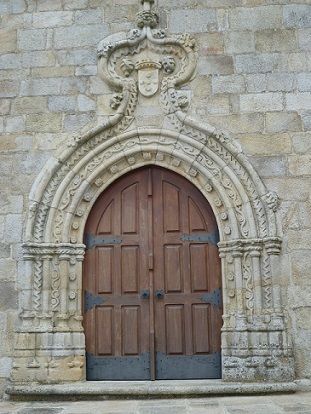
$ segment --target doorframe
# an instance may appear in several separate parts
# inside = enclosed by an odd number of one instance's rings
[[[20,291],[20,306],[19,325],[16,331],[16,341],[12,380],[22,382],[24,378],[44,382],[77,381],[85,379],[85,349],[81,307],[82,263],[85,247],[82,243],[85,222],[92,207],[99,195],[115,180],[133,169],[155,164],[176,172],[191,181],[202,193],[214,211],[220,234],[219,248],[222,266],[223,301],[224,309],[222,335],[222,380],[233,381],[271,380],[278,381],[293,378],[293,362],[291,346],[281,306],[281,268],[280,263],[281,245],[276,218],[277,199],[274,194],[268,191],[235,142],[223,136],[211,135],[209,130],[199,129],[200,133],[206,133],[206,145],[198,141],[197,134],[141,128],[102,140],[91,152],[80,150],[86,143],[79,143],[61,159],[51,160],[33,185],[24,248],[24,269],[25,281]],[[87,144],[98,138],[98,134],[88,135]]]
[[[86,255],[88,258],[86,265],[82,269],[82,282],[83,298],[87,295],[90,305],[84,306],[83,316],[87,318],[89,330],[85,330],[86,341],[88,350],[86,353],[86,366],[87,378],[91,377],[95,378],[106,377],[116,377],[119,381],[123,375],[128,377],[131,376],[128,372],[122,374],[117,367],[123,366],[126,371],[126,367],[139,363],[143,369],[143,373],[136,367],[136,371],[133,367],[133,376],[142,375],[146,375],[147,355],[150,355],[150,380],[153,381],[162,375],[162,379],[174,379],[173,376],[180,375],[181,372],[187,372],[187,369],[181,368],[187,363],[186,358],[189,357],[196,364],[191,375],[197,375],[198,379],[203,377],[202,372],[198,366],[199,362],[209,364],[204,369],[205,379],[217,379],[221,378],[221,365],[220,344],[222,320],[221,275],[219,252],[217,244],[218,239],[218,228],[215,216],[207,200],[198,189],[194,186],[192,182],[178,174],[166,168],[159,167],[159,165],[149,164],[149,165],[128,171],[127,173],[123,174],[101,193],[95,202],[87,218],[86,224],[84,228],[84,240],[92,239],[91,243],[86,242]],[[151,268],[148,265],[148,260],[144,260],[149,281],[152,273],[152,283],[150,283],[150,291],[148,295],[148,299],[144,299],[143,302],[147,301],[151,317],[150,321],[150,328],[154,333],[154,309],[156,308],[155,291],[151,285],[156,284],[158,266],[157,255],[153,249],[155,244],[154,223],[154,217],[150,218],[150,212],[157,206],[156,210],[163,204],[158,202],[156,196],[161,197],[159,192],[160,188],[157,186],[159,181],[163,182],[169,182],[172,186],[176,186],[183,192],[190,197],[201,212],[203,221],[203,215],[209,233],[212,240],[207,242],[202,240],[203,244],[212,243],[213,254],[211,268],[217,268],[216,274],[207,269],[208,283],[209,288],[206,290],[193,291],[192,294],[196,295],[195,304],[202,303],[206,302],[202,296],[206,295],[216,294],[217,298],[213,297],[212,301],[206,300],[213,307],[208,312],[217,313],[213,320],[216,321],[217,329],[210,332],[210,323],[208,328],[209,346],[210,350],[207,354],[179,355],[165,355],[164,350],[160,351],[157,349],[157,334],[148,335],[150,342],[149,347],[149,351],[143,350],[140,355],[132,356],[133,355],[125,356],[101,355],[97,353],[97,347],[93,345],[97,341],[88,342],[88,338],[96,337],[95,320],[92,311],[96,305],[104,303],[113,306],[109,298],[114,299],[114,294],[111,292],[107,292],[108,296],[104,293],[96,290],[97,282],[92,286],[92,280],[97,280],[98,274],[94,264],[95,251],[93,247],[97,246],[113,248],[114,241],[109,239],[119,238],[115,245],[120,245],[121,242],[132,245],[129,241],[121,240],[128,235],[122,233],[121,229],[117,230],[117,233],[109,231],[106,235],[108,240],[101,240],[102,230],[98,234],[96,229],[102,220],[102,216],[108,206],[115,202],[115,196],[118,198],[124,189],[131,185],[138,182],[144,185],[142,192],[138,189],[138,193],[143,194],[148,205],[148,211],[145,213],[147,217],[142,221],[148,222],[148,236],[145,240],[154,253],[149,252],[155,261]],[[178,238],[179,242],[175,241],[179,245],[183,235],[192,231],[186,228],[181,217],[180,225],[184,229],[180,229]],[[179,373],[175,370],[176,361],[180,361],[181,367]],[[164,370],[170,366],[174,373],[173,375]],[[109,368],[114,364],[113,375],[109,374]],[[157,172],[166,174],[162,178],[158,178]],[[213,336],[217,337],[218,344],[216,349]],[[157,363],[157,357],[164,362],[158,366]],[[131,362],[127,363],[125,358],[133,358]],[[179,211],[184,211],[180,204]],[[184,267],[182,273],[187,272]],[[163,280],[164,285],[161,285],[161,291],[165,284]],[[116,213],[121,221],[121,216]],[[181,193],[179,199],[182,200]],[[111,223],[115,220],[111,218]],[[170,300],[169,304],[174,304]],[[87,367],[91,367],[90,372]],[[84,278],[88,278],[86,282]],[[175,293],[172,291],[167,293]]]

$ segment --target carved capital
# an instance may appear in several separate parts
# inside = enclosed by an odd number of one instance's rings
[[[275,237],[271,238],[265,238],[263,241],[268,255],[279,255],[281,251],[282,240],[278,237]]]
[[[65,243],[59,244],[55,243],[26,243],[22,245],[23,249],[23,255],[26,260],[31,260],[48,258],[52,258],[54,256],[65,256],[69,258],[75,256],[78,258],[84,257],[85,250],[85,246],[82,244],[75,244]]]

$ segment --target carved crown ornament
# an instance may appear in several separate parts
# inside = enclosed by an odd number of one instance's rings
[[[127,33],[119,33],[111,36],[101,41],[98,47],[99,73],[103,79],[118,91],[129,88],[134,82],[142,96],[149,97],[154,96],[162,86],[166,88],[180,86],[190,80],[195,71],[197,59],[196,46],[194,39],[187,34],[169,38],[164,30],[156,28],[159,22],[158,14],[152,10],[153,0],[142,0],[143,10],[137,14],[137,27]],[[111,106],[116,109],[119,101],[114,96]]]

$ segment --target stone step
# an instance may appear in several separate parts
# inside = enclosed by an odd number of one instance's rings
[[[48,399],[118,399],[141,398],[182,398],[225,395],[241,395],[281,393],[292,393],[297,391],[298,387],[294,382],[246,383],[227,383],[220,380],[170,380],[166,381],[93,381],[58,384],[32,384],[26,385],[10,383],[7,387],[6,392],[10,398],[15,400]]]

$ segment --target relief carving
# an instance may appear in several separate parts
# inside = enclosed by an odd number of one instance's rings
[[[48,363],[48,370],[61,370],[60,379],[66,369],[77,369],[81,378],[84,361],[84,348],[80,296],[82,281],[81,263],[84,254],[83,229],[88,214],[95,200],[108,184],[130,169],[156,163],[190,178],[209,201],[217,217],[221,236],[219,247],[224,266],[224,301],[223,352],[224,380],[253,380],[252,374],[256,369],[269,379],[280,380],[279,371],[284,368],[284,357],[288,358],[287,378],[292,377],[291,364],[292,352],[287,340],[286,327],[280,304],[275,304],[274,287],[279,283],[275,260],[281,253],[281,240],[278,236],[275,215],[279,204],[277,194],[268,191],[235,140],[210,125],[197,122],[188,115],[190,94],[180,88],[191,80],[195,73],[197,58],[196,40],[190,35],[168,36],[164,30],[156,28],[159,20],[156,12],[152,10],[153,1],[142,0],[143,8],[137,18],[137,28],[119,36],[106,38],[98,45],[99,73],[114,91],[110,105],[117,112],[104,124],[98,126],[81,136],[74,136],[58,154],[55,161],[44,169],[33,188],[26,234],[25,259],[31,268],[32,282],[31,290],[23,292],[30,304],[29,309],[21,309],[19,334],[42,330],[48,325],[44,318],[43,309],[52,315],[53,336],[61,333],[70,344],[72,332],[79,335],[82,345],[72,344],[72,353],[60,368],[54,367],[51,357],[39,357],[35,351],[26,361],[17,351],[15,367],[26,365],[31,372],[39,371]],[[139,96],[144,102],[153,101],[162,112],[163,127],[137,126],[135,119]],[[50,272],[43,265],[43,255],[51,256]],[[43,283],[49,286],[48,294],[44,293]]]

